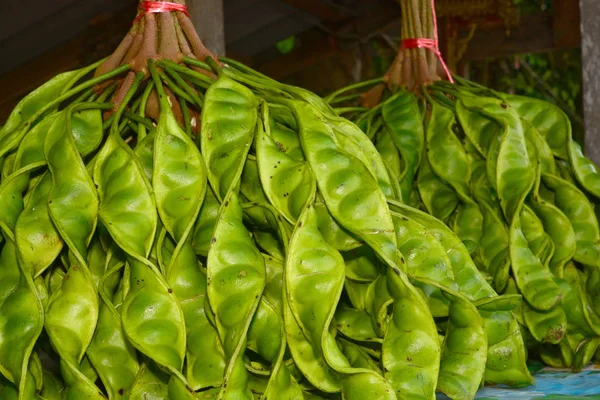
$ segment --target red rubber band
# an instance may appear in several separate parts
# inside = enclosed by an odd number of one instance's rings
[[[433,15],[434,31],[434,39],[424,38],[413,38],[403,39],[400,46],[404,49],[408,49],[421,48],[428,49],[434,52],[437,56],[450,82],[454,83],[452,76],[445,62],[439,49],[438,30],[437,23],[437,19],[435,9],[435,0],[431,0],[432,11]]]
[[[134,23],[138,22],[145,14],[152,13],[158,13],[178,11],[185,13],[189,18],[189,14],[186,6],[182,4],[175,3],[169,2],[149,1],[145,1],[140,3],[138,9],[143,12],[139,14],[134,21]]]

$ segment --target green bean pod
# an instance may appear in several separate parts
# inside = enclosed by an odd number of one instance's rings
[[[45,139],[52,125],[56,119],[61,113],[54,113],[48,115],[32,128],[23,139],[19,146],[14,154],[13,168],[19,169],[28,165],[46,161],[44,150]]]
[[[498,151],[496,174],[496,187],[500,204],[504,212],[506,219],[510,223],[509,234],[509,250],[512,270],[518,287],[529,303],[534,307],[540,310],[548,310],[560,301],[561,296],[560,289],[552,279],[550,271],[544,267],[531,251],[522,230],[522,223],[520,215],[525,198],[535,183],[535,171],[532,167],[530,157],[528,153],[524,130],[516,112],[507,105],[499,100],[487,98],[484,103],[477,105],[473,98],[460,99],[467,107],[478,108],[488,117],[495,118],[503,123],[504,131]],[[488,158],[488,163],[494,162]]]
[[[560,342],[565,334],[567,329],[567,318],[562,307],[558,305],[548,310],[537,310],[527,304],[523,304],[523,316],[525,324],[532,335],[536,340],[543,343],[546,342],[555,344]]]
[[[483,234],[480,242],[479,251],[479,255],[486,269],[493,278],[493,287],[498,292],[503,292],[508,280],[510,270],[508,230],[503,219],[502,212],[497,205],[494,190],[489,183],[485,169],[485,162],[482,160],[472,161],[473,171],[471,185],[474,197],[480,207],[483,217]]]
[[[193,142],[178,125],[163,93],[159,94],[162,110],[160,119],[157,127],[154,145],[154,163],[152,185],[154,192],[158,213],[166,229],[179,245],[186,241],[198,216],[205,194],[207,186],[205,165],[202,156]],[[163,87],[158,85],[160,93]]]
[[[401,200],[405,203],[409,202],[412,185],[415,176],[416,176],[424,149],[424,135],[420,111],[416,97],[411,93],[407,91],[401,91],[384,102],[382,110],[383,120],[404,161],[404,168],[400,178]]]
[[[454,190],[447,184],[440,179],[433,171],[429,162],[428,157],[424,157],[421,163],[417,178],[417,186],[420,197],[428,213],[445,222],[451,215],[459,204],[459,200]]]
[[[562,294],[550,271],[538,258],[530,249],[526,238],[521,229],[521,219],[517,218],[510,228],[510,239],[511,243],[510,254],[511,263],[514,277],[520,291],[531,306],[541,311],[546,311],[552,309],[562,299]]]
[[[195,390],[221,385],[226,364],[221,343],[216,330],[210,323],[206,314],[205,305],[207,286],[207,280],[197,260],[190,242],[186,242],[175,255],[176,245],[168,240],[171,254],[164,258],[168,265],[166,279],[180,303],[184,315],[186,336],[186,377],[190,386]]]
[[[454,225],[455,232],[461,239],[471,254],[477,249],[482,235],[483,216],[478,206],[471,197],[469,182],[471,178],[471,170],[465,149],[452,130],[456,128],[455,116],[452,111],[430,100],[432,111],[426,134],[427,140],[427,155],[431,167],[434,173],[453,188],[461,203],[458,208]]]
[[[67,397],[75,398],[79,395],[95,393],[96,398],[103,398],[94,383],[83,373],[83,369],[80,364],[93,337],[98,318],[99,306],[98,294],[86,264],[79,264],[73,260],[59,288],[53,294],[49,301],[45,315],[45,328],[55,349],[61,358],[61,365],[67,388]]]
[[[568,117],[561,109],[550,103],[536,99],[520,96],[504,94],[500,96],[516,108],[521,117],[531,123],[542,136],[556,157],[570,162],[574,175],[583,188],[595,196],[600,198],[600,174],[596,166],[584,156],[579,145],[572,138],[572,128]]]
[[[355,237],[357,236],[338,224],[331,214],[321,196],[317,193],[317,199],[314,204],[314,207],[316,211],[319,228],[323,234],[324,238],[328,243],[339,251],[351,251],[361,247],[362,243]]]
[[[232,187],[238,180],[255,133],[257,124],[257,99],[248,88],[222,74],[214,84],[207,90],[202,111],[201,136],[201,148],[207,167],[208,179],[217,198],[222,201]]]
[[[44,319],[43,306],[39,295],[36,291],[30,272],[18,263],[15,245],[8,239],[0,252],[0,274],[3,290],[0,299],[0,372],[18,388],[18,399],[27,399],[32,380],[28,373],[28,367],[34,344],[41,332]]]
[[[562,277],[565,264],[572,259],[576,251],[576,236],[570,221],[564,213],[554,205],[545,201],[538,195],[534,194],[528,203],[542,223],[545,231],[550,237],[555,246],[555,250],[549,264],[551,270],[557,277]]]
[[[121,311],[123,328],[126,336],[133,346],[183,382],[187,383],[182,371],[186,348],[186,342],[184,316],[180,305],[172,290],[154,266],[144,264],[130,257],[123,278],[125,282],[123,306]]]
[[[51,103],[74,84],[73,78],[78,77],[80,72],[89,71],[88,67],[83,69],[71,71],[62,73],[56,76],[24,97],[13,110],[0,130],[0,153],[3,155],[15,147],[36,121],[30,121],[32,117],[39,114],[40,111],[47,109],[47,105]]]
[[[99,108],[86,108],[89,107],[94,107],[95,103],[83,103],[76,106],[71,116],[71,131],[77,148],[82,157],[86,157],[98,148],[104,139],[102,113]]]
[[[584,155],[580,145],[571,139],[569,149],[569,155],[571,166],[577,180],[583,188],[598,198],[600,197],[600,172],[594,163]]]
[[[431,280],[454,291],[458,290],[458,286],[455,282],[451,264],[445,250],[435,237],[420,224],[404,215],[392,213],[395,225],[399,251],[406,257],[406,271],[409,276],[419,279]],[[426,285],[422,287],[418,284],[426,294],[430,309],[434,316],[448,316],[448,303],[437,287]]]
[[[399,250],[404,254],[407,261],[407,273],[411,276],[428,279],[436,282],[457,291],[458,287],[454,280],[454,275],[450,261],[443,246],[438,241],[434,235],[427,230],[424,226],[402,214],[395,212],[392,214],[396,229],[396,234]]]
[[[284,362],[284,358],[286,347],[286,343],[283,322],[283,316],[263,295],[248,331],[248,348],[255,351],[271,364],[270,377],[263,396],[264,400],[281,398],[290,399],[302,399],[301,388],[292,376],[287,366]]]
[[[411,285],[405,275],[401,272],[388,269],[387,278],[388,290],[394,301],[392,314],[385,335],[382,347],[382,362],[384,369],[384,375],[395,391],[398,399],[434,399],[438,379],[441,351],[436,328],[431,314],[425,302]]]
[[[96,228],[99,206],[98,195],[91,178],[88,174],[76,148],[74,139],[70,132],[70,119],[71,109],[62,112],[55,120],[46,136],[45,143],[45,154],[52,179],[52,186],[48,195],[48,209],[52,220],[71,251],[73,252],[79,263],[84,264],[87,256],[87,247]]]
[[[597,219],[592,206],[583,193],[573,185],[555,176],[544,174],[542,178],[544,185],[554,192],[554,199],[556,207],[562,211],[571,223],[575,235],[576,243],[576,250],[573,256],[574,260],[583,264],[593,266],[600,266],[600,230]]]
[[[333,124],[335,137],[342,145],[345,143],[345,149],[363,160],[364,165],[371,170],[385,196],[389,198],[400,199],[401,191],[398,181],[392,180],[384,163],[373,143],[357,126],[346,119],[337,117],[333,118],[324,112],[325,117],[330,119]]]
[[[0,186],[0,227],[5,235],[14,241],[14,231],[18,218],[23,210],[25,201],[24,197],[24,193],[29,184],[30,172],[46,164],[44,161],[33,164],[31,164],[16,171],[9,176],[2,179],[2,183]]]
[[[452,270],[454,276],[454,280],[460,289],[469,299],[476,300],[485,297],[490,297],[496,295],[491,287],[486,281],[476,267],[462,242],[447,226],[440,221],[427,214],[391,201],[390,203],[393,207],[394,212],[398,212],[403,216],[410,218],[421,225],[431,233],[440,243],[445,248]]]
[[[129,400],[163,399],[169,399],[169,389],[168,385],[169,379],[168,375],[161,371],[156,364],[151,361],[142,362],[129,396]]]
[[[380,262],[378,260],[375,252],[368,246],[364,245],[355,249],[341,253],[345,261],[345,272],[346,278],[350,279],[356,282],[371,282],[375,280],[384,272]],[[319,228],[322,231],[321,225]]]
[[[383,338],[387,329],[389,320],[388,311],[388,307],[393,303],[393,299],[388,290],[387,279],[385,274],[382,274],[375,280],[369,283],[364,294],[364,307],[371,319],[373,329],[374,329],[378,336]]]
[[[442,349],[438,386],[438,390],[453,399],[473,399],[483,379],[487,360],[488,346],[485,330],[485,323],[474,305],[464,297],[455,292],[445,290],[444,294],[450,298],[449,318]]]
[[[525,203],[520,215],[523,235],[527,241],[532,252],[540,261],[544,266],[548,266],[555,252],[555,245],[552,239],[547,232],[546,232],[542,223],[533,210]]]
[[[515,109],[519,116],[530,123],[542,136],[549,146],[556,157],[565,160],[569,159],[568,149],[571,136],[571,130],[569,121],[565,114],[556,107],[545,101],[528,97],[515,95],[502,94],[501,98],[511,105]]]
[[[365,310],[346,307],[347,306],[338,306],[335,313],[335,321],[338,331],[350,339],[360,342],[370,342],[381,343],[384,341],[377,334],[373,328],[371,321],[371,319]]]
[[[192,233],[194,249],[197,255],[207,256],[210,245],[210,243],[216,222],[220,204],[211,188],[207,187],[205,196]]]
[[[269,109],[266,103],[262,103],[256,140],[256,150],[260,181],[264,191],[271,204],[293,225],[308,202],[314,197],[316,189],[316,182],[308,165],[304,160],[296,160],[287,154],[287,150],[280,142],[276,142],[271,133]]]
[[[524,344],[519,331],[519,326],[511,312],[503,311],[479,311],[485,322],[486,334],[488,341],[488,354],[485,373],[485,381],[491,384],[504,383],[515,385],[527,385],[534,381],[527,369]],[[469,300],[476,300],[496,296],[495,292],[479,272],[470,258],[466,249],[462,243],[445,224],[429,215],[394,202],[390,202],[394,210],[399,209],[403,214],[420,223],[434,235],[446,250],[453,269],[455,281],[458,285],[461,293],[465,295]]]
[[[113,128],[97,158],[93,172],[93,179],[96,184],[100,201],[99,210],[100,219],[117,245],[131,256],[139,260],[144,259],[148,256],[151,250],[158,224],[158,217],[154,198],[150,186],[135,154],[124,142]]]
[[[245,368],[242,357],[243,352],[246,347],[246,335],[259,303],[265,284],[265,264],[261,254],[254,245],[248,232],[242,222],[242,211],[236,193],[231,190],[223,202],[219,214],[207,260],[208,284],[207,293],[210,306],[214,312],[216,325],[223,347],[227,363],[220,397],[239,396],[239,398],[252,398],[248,384],[248,373]]]
[[[266,230],[256,230],[252,232],[253,239],[258,247],[267,254],[280,260],[285,258],[285,252],[283,244],[278,235],[277,232],[271,229]]]
[[[340,148],[334,139],[331,126],[322,121],[319,117],[317,110],[306,104],[298,102],[292,103],[294,113],[299,121],[301,142],[310,166],[314,173],[320,191],[331,214],[341,225],[358,236],[376,250],[378,254],[395,262],[397,256],[393,223],[386,204],[386,199],[376,180],[363,164],[357,159]]]
[[[124,334],[120,316],[118,312],[122,305],[123,295],[122,287],[115,293],[111,305],[103,301],[100,305],[97,327],[86,353],[91,363],[101,379],[108,393],[109,399],[127,399],[139,369],[139,365],[134,347],[129,343]],[[112,283],[108,291],[112,293],[114,289],[114,283]]]
[[[50,173],[46,172],[32,190],[31,195],[16,223],[15,230],[15,242],[21,262],[26,270],[31,272],[34,277],[39,276],[50,266],[59,255],[64,246],[64,242],[51,219],[48,206],[48,196],[52,187],[52,181]]]
[[[44,370],[43,373],[43,386],[39,396],[47,400],[62,400],[62,394],[64,391],[64,383],[60,380],[52,373]]]
[[[493,145],[502,134],[503,130],[502,126],[493,119],[472,108],[466,104],[459,97],[455,108],[457,117],[461,125],[466,136],[477,151],[484,159],[488,158],[490,150]]]
[[[153,130],[145,136],[142,140],[138,142],[134,150],[136,156],[147,180],[150,181],[152,180],[154,165],[154,150],[155,144],[156,130]]]
[[[399,182],[402,172],[402,168],[403,162],[399,152],[392,139],[389,129],[385,128],[380,128],[374,138],[374,141],[376,149],[387,168],[391,179]]]
[[[285,329],[288,346],[296,367],[300,370],[302,374],[314,387],[323,392],[330,393],[341,392],[341,384],[339,378],[326,362],[323,355],[304,334],[291,309],[289,299],[284,295],[283,302],[283,308]]]
[[[314,352],[321,353],[331,369],[339,374],[342,394],[345,398],[352,399],[356,398],[391,399],[395,398],[392,389],[382,377],[368,370],[352,368],[339,348],[329,330],[335,309],[343,288],[344,274],[344,262],[340,253],[326,243],[320,234],[314,209],[309,206],[299,220],[290,243],[290,252],[286,263],[285,286],[291,311],[301,330],[312,345]]]

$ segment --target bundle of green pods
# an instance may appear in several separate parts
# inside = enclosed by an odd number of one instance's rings
[[[359,119],[367,134],[313,93],[276,82],[232,60],[207,57],[183,13],[144,16],[109,60],[57,76],[22,99],[0,131],[0,230],[0,398],[5,399],[399,399],[434,399],[439,391],[454,399],[471,399],[482,384],[528,385],[534,382],[526,366],[526,334],[561,346],[543,346],[544,357],[556,364],[584,363],[595,352],[595,303],[588,301],[599,275],[595,270],[598,224],[590,203],[571,178],[570,170],[593,191],[596,174],[569,137],[568,121],[547,104],[541,121],[523,99],[482,97],[478,88],[438,88],[456,91],[455,101],[432,93],[432,114],[425,133],[418,100],[402,91]],[[588,274],[586,292],[580,275]]]
[[[600,305],[599,301],[600,233],[595,204],[600,198],[600,174],[597,167],[583,155],[581,147],[572,138],[570,121],[564,112],[550,102],[497,92],[456,76],[457,83],[440,81],[421,89],[419,97],[405,90],[393,93],[386,88],[379,104],[371,108],[353,107],[352,103],[360,97],[362,88],[378,85],[382,80],[366,82],[340,90],[326,99],[331,104],[349,103],[337,110],[360,125],[378,150],[392,177],[400,184],[403,202],[444,222],[462,242],[480,272],[498,294],[521,294],[524,300],[512,313],[518,321],[530,354],[552,367],[580,370],[594,358],[600,358]],[[382,91],[373,89],[370,94]]]

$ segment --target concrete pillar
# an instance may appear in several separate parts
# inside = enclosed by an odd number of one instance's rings
[[[204,45],[216,55],[225,55],[225,42],[224,21],[223,0],[187,0],[186,3],[193,23]]]
[[[585,124],[585,153],[589,157],[598,165],[600,165],[600,1],[596,0],[580,0],[581,16],[583,85],[584,120]]]

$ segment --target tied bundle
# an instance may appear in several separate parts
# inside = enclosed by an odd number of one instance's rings
[[[516,274],[514,281],[528,303],[512,290],[495,290],[486,279],[492,269],[478,270],[481,238],[476,223],[455,229],[481,209],[471,192],[471,174],[456,174],[459,182],[444,182],[424,160],[423,103],[404,90],[357,118],[357,125],[339,116],[331,105],[311,92],[274,81],[233,60],[215,57],[201,44],[181,3],[144,2],[129,34],[110,57],[87,68],[60,74],[21,100],[0,131],[0,227],[3,233],[0,255],[0,365],[2,398],[31,399],[253,399],[434,399],[437,390],[457,399],[472,398],[482,383],[530,384],[521,326],[530,300]],[[505,170],[513,176],[506,154],[504,141],[480,134],[497,153],[478,154],[476,144],[465,160],[498,170],[498,180],[481,191],[493,197],[492,188],[503,188],[503,217],[491,201],[491,214],[510,222],[507,250],[515,233],[518,254],[533,255],[521,187],[519,192],[506,185]],[[435,88],[458,92],[453,98],[445,96],[439,124],[452,130],[435,132],[445,139],[457,124],[445,125],[448,107],[464,100],[467,115],[475,113],[468,100],[481,95],[475,90],[441,84]],[[552,210],[560,210],[562,179],[541,171],[539,200],[553,192]],[[497,135],[515,127],[516,121],[475,112],[498,126]],[[537,298],[549,309],[529,308],[538,313],[556,309],[551,296],[544,291]],[[412,189],[415,180],[431,187],[429,198]],[[416,209],[422,202],[445,210],[438,214]],[[407,49],[417,60],[427,60],[426,49]],[[571,263],[560,267],[566,283]],[[538,264],[523,264],[526,271],[537,271]],[[538,275],[524,275],[535,288]],[[416,75],[432,80],[431,69]],[[510,135],[511,146],[520,139]]]
[[[524,301],[511,312],[524,341],[519,343],[520,351],[505,354],[524,354],[524,343],[531,357],[553,367],[580,370],[600,355],[600,306],[598,302],[598,268],[600,264],[600,230],[595,206],[600,198],[600,173],[596,165],[585,157],[579,144],[573,140],[570,120],[560,108],[545,101],[495,91],[456,76],[418,73],[398,74],[400,61],[407,58],[407,49],[402,45],[398,56],[384,78],[360,83],[337,91],[326,98],[327,102],[362,128],[384,160],[392,180],[400,185],[402,202],[438,219],[459,238],[482,276],[500,295],[521,294]],[[520,377],[505,373],[492,373],[491,366],[503,363],[489,351],[484,381],[491,383],[526,384],[528,375],[522,361]],[[443,71],[436,58],[423,69],[418,62],[409,63],[405,71]],[[470,283],[454,276],[463,293],[475,300],[477,295],[468,293]],[[492,329],[487,329],[488,346],[497,333]],[[415,32],[403,31],[409,40]],[[439,312],[432,307],[434,317]]]

